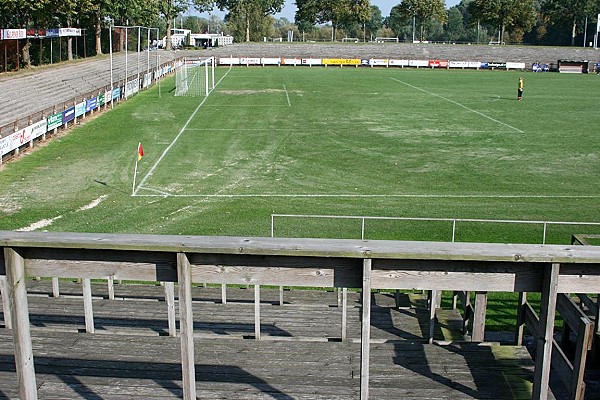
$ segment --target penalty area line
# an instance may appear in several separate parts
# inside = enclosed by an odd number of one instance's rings
[[[286,95],[288,106],[290,107],[292,106],[291,103],[289,95],[289,93],[285,84],[283,84],[283,87]]]
[[[495,119],[479,111],[473,109],[462,104],[458,102],[427,90],[413,85],[400,80],[395,78],[390,78],[394,81],[410,87],[412,88],[447,101],[458,106],[474,113],[490,120],[497,123],[507,127],[517,132],[521,133],[525,133],[525,132],[517,128],[503,122]]]

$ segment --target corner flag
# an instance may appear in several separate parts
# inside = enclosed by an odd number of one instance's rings
[[[142,146],[141,142],[139,142],[138,147],[138,156],[137,160],[139,161],[144,155],[143,147]]]

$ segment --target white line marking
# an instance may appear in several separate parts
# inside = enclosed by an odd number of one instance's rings
[[[55,221],[63,217],[64,216],[60,215],[59,216],[49,219],[44,219],[34,223],[26,227],[22,228],[16,229],[16,231],[29,232],[46,227],[50,225]]]
[[[108,198],[108,195],[103,195],[98,198],[94,200],[88,204],[79,208],[77,211],[83,211],[88,210],[94,208],[100,204],[100,203]]]
[[[291,107],[291,104],[289,94],[285,84],[283,84],[284,90],[286,95],[288,106]]]
[[[525,132],[517,128],[505,123],[488,116],[476,110],[470,108],[460,103],[440,95],[426,90],[410,84],[395,78],[391,78],[392,80],[428,94],[442,99],[454,104],[467,110],[477,114],[509,128],[520,133],[525,133]]]
[[[192,120],[208,98],[208,96],[205,96],[201,103],[197,107],[188,119],[177,135],[169,145],[163,152],[159,158],[140,182],[138,186],[135,190],[132,196],[136,196],[139,188],[143,186],[145,182],[154,172],[158,165],[178,140],[184,132]],[[224,78],[228,75],[231,70],[230,68],[220,79],[215,86],[215,88],[219,85]]]
[[[484,199],[593,199],[600,198],[600,195],[487,195],[483,194],[479,195],[473,195],[419,194],[170,194],[167,193],[159,195],[153,195],[149,194],[137,196],[142,197],[171,197],[194,198],[198,197],[209,198],[429,198],[466,199],[471,198],[475,199],[479,198]]]

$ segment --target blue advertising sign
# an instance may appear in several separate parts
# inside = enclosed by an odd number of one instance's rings
[[[120,98],[121,92],[120,88],[114,88],[113,91],[112,95],[112,99],[115,100]]]
[[[75,116],[75,107],[73,106],[63,111],[62,116],[62,123],[64,124],[70,121],[74,120]]]
[[[96,97],[95,97],[86,101],[86,112],[88,112],[97,108],[98,106]]]

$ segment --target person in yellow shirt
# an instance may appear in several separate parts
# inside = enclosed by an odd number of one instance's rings
[[[521,101],[523,96],[524,81],[524,77],[520,77],[518,83],[518,101]]]

